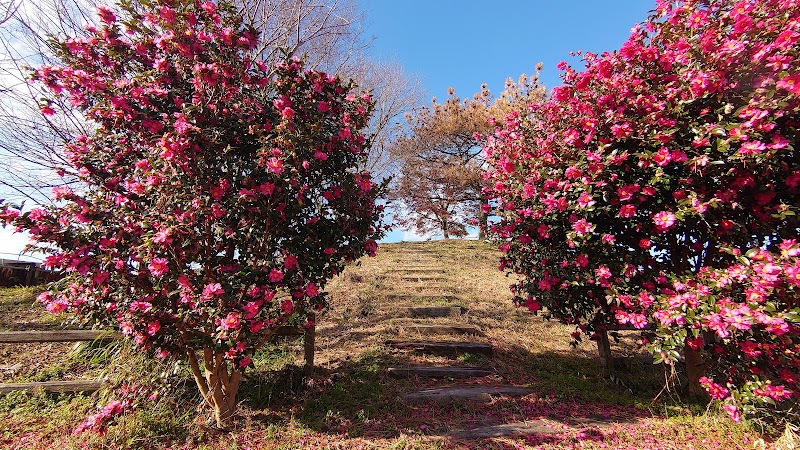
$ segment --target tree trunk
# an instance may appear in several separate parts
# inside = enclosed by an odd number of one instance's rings
[[[488,228],[488,219],[489,215],[483,211],[482,207],[478,218],[479,222],[479,229],[478,240],[486,240],[486,236]],[[481,201],[481,205],[488,203],[488,199],[482,197],[480,201]]]
[[[689,394],[697,396],[705,396],[706,392],[698,380],[705,375],[706,362],[703,356],[703,352],[702,348],[698,350],[693,349],[685,342],[684,351],[684,357],[687,377],[688,381],[687,386]]]
[[[189,349],[187,353],[194,378],[206,404],[213,409],[217,428],[226,429],[231,425],[231,420],[236,410],[236,400],[242,373],[234,368],[229,368],[222,353],[214,353],[213,349],[203,348],[203,360],[204,370],[201,371],[198,359],[193,349]]]
[[[598,350],[602,366],[603,366],[605,374],[611,374],[614,369],[612,355],[607,330],[597,331],[598,336],[597,341]]]

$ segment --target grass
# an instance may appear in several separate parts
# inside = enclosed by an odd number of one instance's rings
[[[114,396],[105,390],[91,397],[75,396],[11,394],[0,398],[0,448],[27,449],[73,448],[278,449],[459,449],[570,448],[574,447],[597,448],[753,448],[761,437],[745,425],[733,424],[713,408],[681,398],[673,375],[643,361],[635,337],[630,334],[611,346],[618,355],[626,356],[625,366],[613,380],[605,375],[591,341],[572,348],[568,342],[573,328],[543,320],[511,305],[507,287],[512,281],[496,270],[498,254],[488,243],[449,241],[382,245],[377,257],[360,261],[330,283],[331,308],[318,316],[316,370],[313,378],[302,377],[302,338],[274,342],[254,355],[255,370],[249,371],[239,393],[240,406],[234,429],[223,434],[212,427],[185,365],[148,360],[131,348],[117,344],[93,344],[38,347],[0,345],[0,355],[27,364],[16,379],[48,379],[102,373],[120,380],[160,374],[168,393],[154,402],[144,402],[102,435],[70,435],[71,430],[85,417]],[[400,364],[446,364],[450,363],[491,367],[497,374],[465,382],[473,384],[516,384],[534,387],[535,393],[519,399],[499,398],[485,404],[459,402],[406,404],[401,396],[415,389],[466,383],[456,380],[388,379],[385,367]],[[428,319],[432,324],[460,322],[481,327],[483,337],[457,336],[430,339],[477,340],[490,343],[497,349],[494,356],[466,354],[453,358],[395,351],[385,345],[386,340],[404,337],[401,332],[413,319],[406,317],[405,307],[422,305],[463,306],[466,312],[461,317]],[[448,437],[458,429],[542,418],[562,422],[604,416],[621,422],[588,438],[569,432],[557,438],[534,436],[463,442]],[[58,327],[62,318],[52,319],[34,301],[38,288],[0,290],[0,327],[11,330],[23,323],[44,327]],[[402,268],[443,267],[447,283],[404,282]],[[667,378],[672,381],[671,390],[661,392]]]

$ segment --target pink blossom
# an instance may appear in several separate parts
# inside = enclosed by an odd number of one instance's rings
[[[576,231],[578,235],[584,235],[590,233],[594,231],[595,227],[592,223],[588,222],[584,219],[580,219],[574,223],[572,227],[574,231]]]
[[[653,222],[655,223],[657,230],[662,232],[667,230],[675,224],[676,220],[676,216],[672,212],[666,211],[662,211],[653,215]]]
[[[620,207],[619,216],[623,218],[629,218],[634,216],[636,212],[636,207],[630,204],[626,204]]]
[[[220,325],[223,330],[239,329],[241,322],[240,317],[238,313],[229,313],[226,317],[222,319]]]
[[[153,336],[161,329],[161,325],[159,321],[155,321],[147,324],[146,329],[146,331],[149,336]]]
[[[319,294],[319,290],[317,286],[315,284],[311,283],[306,287],[305,292],[308,297],[315,297]]]
[[[276,174],[280,174],[284,171],[283,162],[279,159],[275,157],[273,157],[268,160],[267,165],[270,171]]]
[[[159,257],[158,258],[154,258],[148,266],[149,271],[153,276],[160,277],[166,274],[169,270],[168,263],[168,259]]]
[[[202,298],[207,300],[212,298],[215,296],[220,296],[224,294],[224,290],[220,283],[210,283],[205,286],[202,293]]]
[[[270,271],[269,276],[269,281],[275,283],[282,281],[284,277],[284,273],[281,271],[277,269],[274,268]]]

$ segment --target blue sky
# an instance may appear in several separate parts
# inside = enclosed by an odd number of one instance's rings
[[[531,73],[538,61],[545,64],[540,78],[548,88],[557,87],[559,80],[556,65],[562,60],[577,62],[569,57],[569,52],[580,50],[598,52],[618,49],[628,36],[631,27],[644,20],[655,5],[655,0],[546,0],[488,1],[460,0],[359,0],[361,8],[367,16],[367,35],[375,37],[372,52],[376,58],[395,60],[405,67],[407,73],[419,78],[427,92],[426,97],[446,98],[448,87],[453,86],[460,97],[469,97],[480,89],[481,83],[487,83],[492,92],[500,93],[507,77],[517,78],[521,73]],[[27,236],[0,229],[0,258],[15,258],[27,241]],[[391,242],[418,238],[412,233],[395,230],[384,240]]]
[[[570,58],[569,53],[577,50],[600,52],[617,50],[627,38],[632,27],[647,18],[649,11],[655,7],[655,1],[639,0],[526,0],[509,1],[439,0],[360,0],[360,5],[367,16],[367,34],[375,37],[372,52],[376,58],[395,60],[403,66],[408,74],[419,78],[427,92],[426,98],[445,99],[449,87],[454,87],[459,97],[471,97],[486,82],[493,93],[499,94],[508,76],[517,79],[521,73],[532,73],[538,61],[544,63],[540,79],[548,89],[560,85],[558,62],[565,60],[575,65],[580,64],[578,58]],[[413,234],[395,230],[385,240],[389,242],[414,238]]]

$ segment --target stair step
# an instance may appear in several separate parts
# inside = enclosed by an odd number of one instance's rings
[[[412,267],[410,268],[396,268],[395,271],[398,272],[402,272],[405,274],[442,274],[446,271],[442,268],[430,267]]]
[[[404,366],[388,367],[387,372],[393,377],[397,378],[417,376],[419,377],[440,378],[463,378],[482,377],[494,373],[492,370],[480,367],[470,366],[437,366],[414,365],[410,366]]]
[[[447,294],[442,295],[428,294],[389,294],[385,296],[387,300],[398,301],[398,300],[415,301],[423,301],[427,302],[439,300],[453,302],[460,301],[460,298],[456,296]]]
[[[413,323],[405,325],[405,329],[411,331],[421,334],[427,335],[432,334],[466,334],[481,335],[483,334],[479,328],[473,325],[451,324],[434,324]]]
[[[520,397],[528,395],[535,392],[533,389],[522,386],[489,386],[476,385],[472,386],[458,386],[443,388],[425,389],[408,394],[404,396],[404,400],[411,403],[416,403],[428,401],[451,401],[458,400],[482,402],[490,402],[493,396],[503,396]]]
[[[566,420],[566,423],[540,419],[533,419],[529,421],[479,427],[450,434],[451,438],[464,440],[483,439],[499,437],[520,436],[536,434],[541,435],[558,435],[570,431],[584,431],[597,433],[601,430],[617,423],[624,422],[629,423],[630,419],[624,418],[620,421],[612,418],[574,417]]]
[[[421,275],[417,276],[402,276],[401,279],[403,281],[415,281],[419,282],[438,281],[446,281],[447,279],[446,277]]]
[[[452,434],[451,437],[456,439],[471,440],[483,439],[500,437],[521,436],[534,434],[545,435],[558,435],[565,431],[559,424],[547,421],[537,419],[524,422],[513,423],[481,427],[457,432]]]
[[[487,343],[469,342],[447,341],[387,341],[385,344],[394,348],[443,355],[454,355],[466,353],[489,355],[493,354],[493,347]]]
[[[440,317],[457,316],[462,314],[462,308],[457,306],[424,306],[420,307],[410,307],[406,308],[407,314],[412,317],[423,318],[433,318]]]

